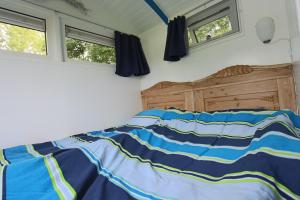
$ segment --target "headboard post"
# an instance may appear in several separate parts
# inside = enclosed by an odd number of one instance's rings
[[[259,66],[239,65],[226,68],[206,78],[191,82],[161,82],[148,89],[141,92],[144,109],[160,108],[165,109],[171,107],[193,111],[210,111],[215,110],[261,108],[270,110],[285,109],[290,109],[296,112],[296,98],[293,75],[292,64],[278,64],[280,65]]]

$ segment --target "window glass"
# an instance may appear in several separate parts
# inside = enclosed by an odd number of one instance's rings
[[[68,58],[77,60],[81,60],[94,62],[111,64],[115,63],[115,49],[112,47],[104,45],[92,43],[81,40],[70,38],[66,38],[67,54]]]
[[[22,14],[12,11],[0,8],[0,49],[5,50],[19,52],[34,54],[43,55],[47,55],[45,24],[45,20]]]
[[[68,58],[77,60],[81,60],[100,63],[104,63],[111,64],[115,63],[116,58],[115,57],[115,53],[114,42],[113,38],[83,30],[73,27],[67,26],[65,27],[66,35],[66,44],[67,54]]]
[[[214,38],[219,37],[223,35],[232,31],[232,28],[230,20],[228,16],[224,16],[226,17],[221,18],[209,23],[194,30],[194,33],[199,43],[207,41]]]

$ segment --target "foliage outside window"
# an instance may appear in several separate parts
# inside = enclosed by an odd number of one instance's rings
[[[112,64],[116,62],[115,53],[114,42],[113,38],[84,30],[69,26],[65,26],[67,56],[71,59],[88,61],[92,62]]]
[[[46,30],[45,26],[46,22],[45,20],[13,11],[2,8],[0,8],[0,49],[4,50],[34,54],[43,55],[47,55],[46,44]]]
[[[230,20],[228,16],[221,18],[209,23],[194,30],[194,33],[196,37],[198,43],[202,43],[223,35],[232,31],[232,28]]]
[[[66,38],[67,56],[71,59],[88,61],[92,62],[103,63],[112,64],[116,62],[115,59],[115,49],[112,47],[100,44],[97,44],[77,39],[70,38]]]
[[[197,13],[187,19],[188,31],[188,38],[189,46],[193,46],[206,43],[212,40],[220,38],[239,31],[239,21],[237,11],[237,5],[236,0],[223,0],[223,1]]]

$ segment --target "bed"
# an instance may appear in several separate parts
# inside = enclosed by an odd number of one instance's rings
[[[292,66],[287,64],[268,67],[237,66],[228,68],[204,80],[188,83],[160,83],[142,93],[145,110],[130,119],[122,126],[76,135],[61,140],[21,146],[0,150],[0,196],[4,199],[113,199],[160,199],[217,200],[222,199],[239,200],[300,199],[300,117],[292,111],[296,109]],[[215,112],[215,108],[223,110]]]

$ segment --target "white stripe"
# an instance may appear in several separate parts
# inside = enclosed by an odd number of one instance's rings
[[[291,153],[293,155],[287,155],[284,153],[290,153],[289,151],[280,151],[269,148],[264,147],[256,149],[256,150],[249,151],[241,156],[234,160],[230,160],[222,158],[220,158],[216,156],[207,156],[203,155],[199,156],[192,153],[188,153],[180,151],[173,152],[159,147],[155,147],[140,139],[136,136],[125,132],[124,134],[127,134],[141,144],[146,146],[151,150],[156,150],[164,153],[169,155],[173,155],[174,154],[187,156],[192,158],[196,160],[209,161],[225,164],[232,164],[245,157],[249,155],[254,155],[261,152],[278,157],[293,159],[297,159],[298,160],[300,159],[299,155],[300,155],[299,153]],[[271,150],[275,155],[270,153]],[[105,138],[107,137],[102,137]]]
[[[280,122],[285,124],[289,127],[296,132],[299,132],[299,130],[295,129],[293,124],[289,118],[285,115],[280,115],[272,118],[268,118],[260,122],[255,126],[251,127],[243,124],[203,124],[193,121],[185,121],[177,119],[167,120],[161,120],[145,118],[138,118],[131,121],[128,125],[137,126],[144,126],[144,127],[152,125],[165,126],[169,128],[177,130],[184,133],[188,133],[193,132],[199,135],[211,135],[220,136],[225,135],[232,136],[245,137],[249,137],[253,136],[258,129],[263,128],[272,123],[276,122]]]
[[[145,126],[149,126],[154,124],[158,122],[159,121],[161,120],[157,118],[158,119],[150,118],[136,118],[134,117],[130,119],[127,123],[127,125],[131,125],[135,126],[133,125]]]
[[[65,199],[74,199],[74,195],[73,194],[69,189],[64,183],[57,168],[56,167],[55,163],[54,158],[51,157],[53,156],[46,156],[47,162],[48,160],[49,167],[52,173],[54,179],[58,188],[62,193],[63,194]]]
[[[225,146],[227,145],[217,146],[208,144],[204,144],[187,142],[183,142],[176,140],[171,139],[166,137],[163,135],[158,134],[154,131],[150,129],[144,129],[146,130],[157,137],[163,140],[168,142],[173,143],[180,145],[187,145],[197,147],[204,147],[212,149],[227,149],[240,150],[244,150],[250,147],[252,142],[258,142],[262,140],[267,137],[272,136],[278,136],[286,138],[290,140],[293,140],[297,142],[300,142],[300,138],[296,138],[286,134],[279,132],[271,131],[266,133],[260,137],[251,139],[249,145],[245,146]],[[120,134],[125,134],[131,136],[132,136],[132,133],[128,132],[125,132],[115,131]],[[104,135],[103,135],[104,137],[106,136]],[[138,140],[141,141],[143,140]]]

